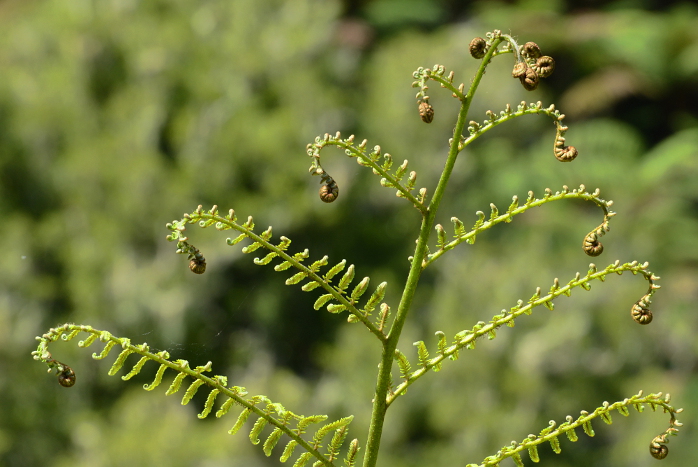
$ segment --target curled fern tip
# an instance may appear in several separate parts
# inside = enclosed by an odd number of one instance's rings
[[[485,40],[480,37],[476,37],[470,42],[469,47],[469,51],[472,57],[476,59],[480,59],[484,57],[486,53],[487,49],[487,44]]]
[[[418,108],[420,117],[423,122],[428,123],[432,123],[434,115],[434,110],[432,105],[426,99],[419,102]]]
[[[631,315],[634,321],[640,324],[645,325],[651,323],[653,318],[652,312],[645,306],[643,306],[643,300],[641,299],[632,306],[631,311]]]
[[[71,387],[75,384],[76,380],[76,376],[74,371],[68,365],[63,365],[64,369],[58,373],[58,381],[60,385],[67,388]]]

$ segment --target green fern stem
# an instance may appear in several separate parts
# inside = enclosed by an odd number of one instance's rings
[[[600,271],[591,263],[589,272],[583,277],[579,274],[564,286],[560,286],[557,278],[548,295],[542,295],[540,287],[525,306],[522,300],[508,312],[504,309],[501,314],[497,315],[488,323],[481,322],[477,324],[470,330],[458,333],[453,345],[440,349],[439,355],[433,358],[412,373],[387,396],[386,405],[390,406],[397,398],[405,393],[408,387],[431,370],[438,369],[446,358],[453,360],[457,359],[459,351],[464,348],[474,348],[476,339],[486,336],[491,339],[496,336],[496,330],[503,325],[513,326],[514,319],[524,314],[531,314],[533,308],[544,305],[550,309],[553,308],[553,300],[561,295],[570,296],[572,288],[581,287],[588,291],[591,287],[589,283],[594,280],[605,281],[607,275],[614,273],[620,275],[626,271],[643,275],[649,283],[648,291],[645,296],[648,301],[654,293],[660,286],[654,283],[660,278],[647,270],[649,263],[640,264],[636,262],[621,264],[617,261]]]
[[[405,321],[409,312],[423,267],[423,262],[427,255],[429,235],[434,226],[436,214],[445,191],[456,161],[459,151],[459,142],[467,120],[467,116],[472,99],[483,76],[487,65],[497,46],[503,40],[499,37],[494,39],[492,46],[483,59],[467,94],[463,97],[448,155],[443,171],[426,212],[423,216],[418,239],[410,269],[396,315],[387,337],[383,344],[383,349],[378,374],[371,419],[365,453],[363,467],[373,467],[377,466],[378,454],[386,412],[388,407],[387,398],[392,382],[391,372],[397,346]]]
[[[547,442],[556,454],[561,453],[561,446],[558,437],[564,434],[570,441],[575,442],[578,438],[575,430],[581,428],[585,434],[593,438],[595,434],[591,424],[592,419],[601,418],[607,425],[612,423],[611,412],[617,410],[622,416],[629,416],[628,407],[632,406],[639,412],[643,412],[645,403],[654,411],[660,406],[664,413],[670,413],[669,428],[659,435],[653,441],[661,438],[661,442],[668,443],[667,435],[676,435],[681,424],[676,418],[676,414],[681,413],[684,409],[676,409],[670,405],[670,395],[660,393],[644,396],[641,390],[638,394],[612,404],[605,402],[591,413],[583,410],[576,420],[571,416],[567,416],[566,421],[558,426],[555,421],[551,420],[548,426],[537,435],[531,434],[521,442],[512,441],[511,445],[503,447],[497,454],[486,458],[479,464],[467,464],[467,467],[474,467],[497,466],[506,458],[512,458],[517,466],[524,466],[520,453],[526,451],[533,462],[539,462],[537,446]]]

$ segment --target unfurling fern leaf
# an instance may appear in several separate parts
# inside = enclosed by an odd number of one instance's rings
[[[298,271],[285,280],[287,285],[294,285],[309,280],[300,288],[307,292],[322,288],[325,292],[314,303],[315,310],[326,306],[328,312],[339,313],[346,311],[350,313],[350,322],[362,322],[379,340],[386,340],[383,331],[369,320],[370,313],[384,296],[386,283],[381,283],[363,308],[357,307],[360,299],[367,290],[370,279],[366,277],[349,292],[349,288],[355,277],[355,267],[351,264],[345,271],[346,259],[334,265],[323,275],[321,270],[329,265],[329,258],[325,256],[308,266],[303,264],[310,256],[308,249],[291,255],[286,253],[292,241],[283,235],[278,243],[272,243],[272,227],[259,234],[254,232],[254,222],[251,215],[244,224],[237,224],[234,210],[230,210],[227,216],[223,217],[218,214],[218,207],[214,206],[206,212],[200,205],[192,214],[185,214],[183,218],[167,225],[172,232],[167,238],[171,241],[178,241],[178,253],[187,253],[195,249],[184,235],[187,224],[195,223],[204,228],[214,225],[218,230],[236,230],[242,233],[235,240],[228,238],[227,243],[233,246],[246,237],[253,242],[242,249],[242,253],[250,253],[262,248],[270,251],[265,256],[253,259],[256,265],[270,265],[276,258],[282,261],[273,267],[278,273],[294,267]],[[337,284],[333,284],[333,279],[342,272],[344,272]]]
[[[129,379],[142,371],[146,363],[152,361],[159,364],[153,381],[143,386],[145,390],[152,391],[161,384],[166,370],[171,369],[177,373],[165,395],[170,395],[177,392],[187,378],[191,380],[181,402],[187,405],[202,386],[211,388],[198,418],[204,419],[213,411],[215,403],[220,395],[227,397],[216,412],[216,418],[227,414],[234,405],[243,407],[229,433],[236,434],[253,414],[257,417],[249,433],[252,444],[259,444],[262,431],[268,424],[274,427],[262,446],[263,451],[268,457],[284,435],[290,438],[280,457],[284,460],[288,460],[297,446],[301,446],[305,451],[295,463],[303,464],[314,458],[322,465],[333,465],[332,460],[336,459],[353,417],[349,416],[326,424],[315,431],[309,440],[302,436],[310,425],[326,421],[327,415],[301,416],[287,410],[280,404],[273,402],[263,395],[248,397],[246,389],[238,386],[227,387],[227,377],[218,375],[209,378],[203,374],[211,371],[211,363],[191,369],[187,361],[181,360],[170,361],[167,351],[151,352],[146,344],[132,345],[129,339],[115,337],[108,333],[85,326],[66,324],[57,328],[53,328],[39,339],[39,345],[33,357],[58,370],[60,383],[65,386],[75,384],[75,374],[71,368],[53,359],[47,345],[61,338],[67,341],[72,339],[81,332],[88,333],[88,338],[78,344],[82,347],[88,347],[99,338],[105,345],[101,354],[92,354],[95,359],[104,359],[112,348],[119,346],[123,349],[108,372],[113,376],[124,366],[129,355],[136,354],[142,356],[123,379]],[[321,453],[323,440],[331,433],[336,431],[327,448],[327,455]],[[347,454],[348,458],[354,456],[358,446],[353,443]]]

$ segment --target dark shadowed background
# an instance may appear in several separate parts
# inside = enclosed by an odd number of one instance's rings
[[[148,0],[0,0],[0,233],[5,250],[0,260],[0,466],[277,466],[282,446],[269,459],[241,433],[228,436],[236,415],[199,421],[205,390],[184,408],[178,396],[164,398],[167,382],[150,394],[141,387],[152,380],[155,364],[127,383],[106,374],[116,353],[101,363],[73,343],[53,345],[54,356],[76,369],[77,386],[65,390],[31,356],[36,336],[63,322],[86,323],[200,365],[212,360],[215,372],[300,414],[357,415],[348,435],[364,443],[380,345],[363,327],[312,307],[318,294],[283,285],[288,274],[257,266],[218,232],[189,227],[190,240],[207,256],[208,270],[202,277],[189,273],[187,262],[166,239],[165,224],[198,206],[217,204],[293,240],[291,250],[356,264],[358,277],[389,283],[386,299],[395,310],[420,222],[417,212],[339,150],[323,150],[323,165],[339,183],[340,197],[331,206],[320,202],[304,147],[318,135],[339,130],[381,146],[399,162],[406,158],[431,193],[441,170],[458,106],[448,93],[432,84],[430,93],[437,115],[430,126],[418,119],[412,71],[440,63],[467,85],[479,64],[466,52],[470,40],[496,28],[537,44],[558,62],[555,73],[529,94],[511,76],[512,56],[497,57],[489,68],[471,109],[470,119],[484,121],[486,109],[497,112],[520,101],[554,103],[567,117],[567,141],[581,151],[574,163],[561,165],[552,155],[554,128],[547,116],[526,116],[491,130],[461,154],[438,217],[444,226],[455,215],[469,226],[493,203],[506,210],[512,196],[582,184],[615,201],[616,212],[603,255],[592,260],[601,268],[616,260],[648,262],[663,286],[653,300],[654,323],[642,328],[629,317],[630,306],[646,292],[646,281],[626,273],[557,300],[554,312],[541,307],[515,324],[415,384],[389,411],[379,464],[383,466],[465,466],[572,414],[644,392],[671,391],[674,405],[684,407],[682,434],[672,439],[664,466],[697,466],[698,330],[698,8],[692,1],[512,1]],[[537,208],[480,235],[474,245],[461,244],[426,271],[399,348],[416,362],[415,340],[424,340],[435,350],[437,329],[452,335],[551,285],[556,276],[564,283],[589,267],[581,248],[583,236],[602,221],[601,211],[591,203],[559,202]],[[613,427],[595,421],[596,437],[562,442],[562,455],[540,446],[541,464],[561,466],[650,466],[649,441],[667,427],[668,415],[632,413],[627,419],[615,413]]]

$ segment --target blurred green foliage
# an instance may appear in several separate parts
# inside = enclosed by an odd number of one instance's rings
[[[445,226],[453,214],[465,221],[493,202],[504,208],[513,196],[583,183],[614,200],[616,212],[599,266],[615,261],[646,260],[663,281],[653,305],[656,320],[645,329],[629,319],[630,305],[644,293],[646,283],[635,276],[612,278],[530,317],[415,385],[389,412],[380,461],[382,466],[465,465],[573,413],[644,391],[671,391],[675,404],[686,408],[682,433],[672,440],[666,465],[697,465],[698,454],[692,449],[698,405],[697,359],[698,239],[698,7],[686,0],[653,11],[638,1],[590,2],[587,8],[546,1],[475,2],[456,8],[447,2],[381,1],[342,5],[339,1],[48,0],[32,2],[8,0],[0,3],[0,231],[6,249],[0,270],[0,466],[276,465],[241,436],[227,436],[230,420],[196,420],[197,407],[140,390],[147,377],[127,384],[106,376],[108,367],[70,345],[54,346],[54,355],[76,369],[78,385],[65,391],[30,358],[34,336],[63,321],[87,323],[201,365],[211,359],[217,372],[300,413],[356,414],[352,433],[363,442],[369,417],[379,347],[364,329],[311,309],[315,297],[284,286],[282,275],[257,266],[213,232],[192,230],[191,237],[209,261],[206,275],[194,276],[166,240],[164,224],[201,204],[231,208],[292,239],[296,248],[357,264],[357,273],[389,283],[387,300],[395,305],[418,228],[418,212],[379,186],[375,178],[338,152],[325,163],[340,186],[340,200],[329,206],[317,200],[318,179],[309,177],[305,145],[323,132],[354,134],[409,162],[419,175],[418,186],[433,186],[441,169],[457,106],[445,92],[430,90],[437,117],[429,127],[419,120],[410,79],[414,68],[441,63],[467,84],[477,64],[466,52],[469,39],[496,28],[536,42],[558,61],[556,73],[531,94],[510,78],[511,62],[502,56],[490,66],[471,111],[472,120],[522,100],[555,103],[568,117],[567,140],[581,151],[572,164],[557,164],[552,154],[554,130],[545,117],[520,119],[489,132],[461,156],[440,213]],[[588,266],[580,241],[602,218],[593,205],[556,203],[530,212],[447,254],[423,279],[400,349],[413,359],[412,343],[442,330],[449,336],[550,285],[554,276],[565,282]],[[651,438],[665,428],[665,416],[633,414],[574,444],[563,441],[561,456],[541,448],[542,461],[561,466],[643,466],[655,462],[646,451]]]

